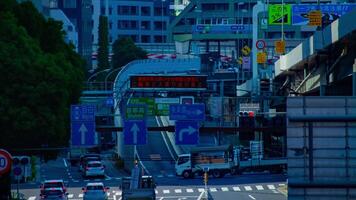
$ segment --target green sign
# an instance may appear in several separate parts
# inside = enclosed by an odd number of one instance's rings
[[[268,24],[271,25],[282,25],[282,4],[273,4],[268,6]],[[289,4],[284,4],[283,8],[283,12],[284,18],[283,16],[283,21],[285,25],[290,25],[291,23],[291,5]]]
[[[132,98],[129,100],[129,104],[143,104],[147,106],[147,113],[145,113],[149,116],[154,116],[155,114],[155,100],[153,98],[137,97],[138,98],[134,97],[136,98]]]
[[[169,114],[169,105],[174,104],[179,104],[180,99],[178,98],[157,98],[155,99],[156,107],[156,115],[159,116],[168,116]]]
[[[130,104],[126,106],[126,109],[125,114],[126,114],[125,118],[128,119],[144,119],[146,114],[145,115],[146,109],[146,105],[142,104]]]

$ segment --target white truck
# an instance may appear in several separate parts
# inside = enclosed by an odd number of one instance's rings
[[[185,178],[191,178],[195,175],[203,175],[204,169],[209,168],[209,174],[216,178],[220,178],[229,173],[232,174],[240,174],[245,171],[261,171],[268,170],[272,173],[280,173],[286,168],[287,158],[266,159],[250,159],[243,162],[240,158],[240,149],[231,145],[222,145],[224,146],[204,147],[199,147],[193,148],[189,154],[185,154],[179,155],[175,165],[176,175],[181,176]]]

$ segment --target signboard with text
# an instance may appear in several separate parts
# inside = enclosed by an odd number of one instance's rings
[[[260,64],[265,64],[267,59],[267,56],[265,52],[258,52],[257,55],[257,63]]]
[[[71,108],[71,142],[73,146],[90,146],[95,145],[95,139],[96,135],[95,130],[95,115],[96,109],[95,105],[88,105],[82,104],[84,105],[72,105]]]
[[[309,21],[308,25],[313,26],[321,26],[322,24],[322,15],[321,11],[317,10],[313,10],[315,11],[310,11],[308,15]]]
[[[268,8],[268,24],[271,25],[282,25],[282,20],[284,25],[290,25],[291,23],[292,14],[291,10],[291,5],[289,4],[284,4],[283,8],[283,12],[282,9],[282,4],[270,4]],[[282,12],[284,15],[282,19]]]
[[[283,40],[278,40],[280,41],[275,41],[275,52],[279,54],[284,54],[285,52],[285,41]]]
[[[134,97],[129,99],[129,104],[133,104],[137,105],[142,104],[140,105],[145,105],[147,109],[146,110],[146,115],[151,116],[153,116],[155,113],[155,99],[151,98],[143,97]]]
[[[154,76],[146,75],[148,76],[141,75],[143,76],[131,76],[130,79],[130,88],[133,89],[165,89],[165,90],[169,89],[174,90],[179,89],[190,90],[188,89],[199,90],[203,90],[207,89],[207,76],[202,75],[180,76]]]
[[[295,25],[308,25],[309,21],[309,14],[311,11],[320,10],[322,14],[322,23],[325,24],[329,24],[333,21],[337,19],[341,16],[351,11],[355,8],[356,8],[356,4],[326,4],[320,5],[320,7],[317,5],[305,4],[307,5],[293,5],[292,8],[292,24]]]
[[[252,31],[252,27],[251,25],[243,24],[200,24],[196,25],[193,25],[192,28],[192,32],[193,34],[202,33],[237,33],[235,32],[242,33],[249,33]]]

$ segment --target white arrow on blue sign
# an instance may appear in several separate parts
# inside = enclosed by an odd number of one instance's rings
[[[147,144],[147,132],[146,121],[142,120],[126,120],[128,121],[124,121],[124,144],[127,145],[143,145]]]
[[[195,121],[176,121],[175,124],[175,141],[176,145],[193,145],[198,144],[199,138],[199,123]]]
[[[170,114],[169,116],[170,120],[190,120],[201,121],[205,120],[205,104],[173,104],[171,105],[170,106]]]
[[[72,105],[71,108],[71,141],[73,146],[91,146],[95,145],[95,111],[96,109],[95,105]]]

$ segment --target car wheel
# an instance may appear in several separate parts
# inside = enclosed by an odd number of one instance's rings
[[[191,173],[188,171],[184,171],[183,174],[183,178],[187,179],[191,177]]]

